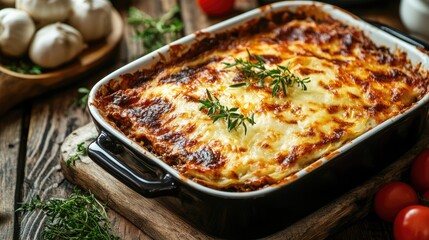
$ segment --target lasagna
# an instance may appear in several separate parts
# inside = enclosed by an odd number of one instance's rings
[[[428,77],[426,72],[419,71],[419,66],[413,66],[405,54],[399,50],[391,51],[385,47],[376,45],[360,30],[336,20],[322,13],[307,10],[276,13],[256,20],[233,30],[213,35],[200,36],[200,40],[184,53],[158,63],[150,68],[122,75],[100,88],[96,95],[94,104],[106,121],[128,137],[153,153],[184,176],[198,183],[216,189],[227,191],[251,191],[274,185],[282,184],[290,176],[319,159],[327,156],[348,142],[386,120],[395,116],[406,110],[426,94]],[[269,74],[261,81],[253,81],[255,77],[243,71],[243,67],[236,64],[239,60],[252,64],[260,64],[267,71],[285,68],[297,79],[307,79],[305,86],[289,85],[273,94],[274,78]],[[209,109],[201,107],[209,98],[208,94],[226,109],[234,110],[237,116],[252,117],[254,122],[244,121],[247,126],[237,125],[231,129],[231,121],[221,117],[214,121],[213,115],[219,114],[218,109],[210,114]],[[183,50],[181,46],[172,46],[173,49]],[[261,69],[254,69],[254,73],[261,73]]]

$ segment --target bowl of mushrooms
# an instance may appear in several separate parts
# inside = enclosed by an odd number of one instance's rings
[[[102,63],[109,55],[122,38],[124,24],[121,17],[108,0],[16,0],[14,4],[0,10],[0,103],[8,102],[7,106],[0,106],[0,114],[15,104],[27,98],[38,95],[51,88],[67,83],[75,76],[81,74]]]

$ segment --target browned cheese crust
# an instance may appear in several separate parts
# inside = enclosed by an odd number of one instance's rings
[[[397,49],[392,52],[382,46],[377,46],[358,29],[342,23],[314,9],[295,13],[287,12],[277,13],[254,21],[233,31],[213,36],[199,35],[200,40],[185,55],[173,57],[173,61],[159,63],[151,68],[123,75],[102,87],[96,95],[95,105],[106,120],[126,136],[148,149],[183,175],[194,181],[209,187],[229,191],[250,191],[281,183],[288,177],[320,158],[328,155],[346,143],[386,120],[406,110],[426,94],[428,76],[410,63],[405,54]],[[293,73],[302,78],[310,77],[306,92],[295,86],[288,87],[286,96],[281,91],[273,98],[271,80],[267,77],[264,87],[253,81],[248,87],[230,88],[233,83],[248,81],[237,68],[225,68],[225,63],[233,63],[236,58],[248,59],[247,51],[263,58],[267,69],[274,69],[277,65],[288,66]],[[255,125],[247,124],[247,135],[242,127],[228,132],[226,122],[222,119],[215,122],[207,115],[207,110],[200,111],[200,100],[206,99],[206,89],[225,106],[239,108],[238,112],[246,116],[254,115]],[[182,51],[182,46],[175,46],[173,50]]]

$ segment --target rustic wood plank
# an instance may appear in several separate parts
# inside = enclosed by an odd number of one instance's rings
[[[0,187],[1,191],[0,196],[0,239],[12,239],[14,234],[15,208],[15,195],[18,175],[17,170],[20,144],[22,116],[22,110],[14,110],[0,119]]]
[[[126,42],[127,50],[127,57],[128,63],[144,55],[144,49],[141,40],[135,38],[135,32],[145,30],[140,26],[133,26],[126,24],[125,29],[125,33],[124,38]],[[175,5],[177,4],[177,1],[173,0],[146,1],[138,1],[136,0],[132,2],[131,6],[135,7],[148,14],[152,17],[157,18],[161,16]]]
[[[83,157],[82,161],[71,167],[64,167],[64,161],[62,163],[64,173],[69,180],[92,191],[98,197],[104,201],[112,208],[119,212],[140,228],[156,239],[182,238],[187,239],[210,239],[210,237],[194,228],[174,213],[167,209],[155,199],[146,199],[123,184],[106,172],[88,157]],[[373,196],[380,187],[390,181],[402,179],[409,169],[410,164],[414,158],[421,150],[429,145],[429,129],[426,129],[423,135],[414,147],[378,174],[361,185],[351,190],[313,213],[291,225],[285,229],[265,238],[274,240],[283,239],[324,239],[353,223],[365,217],[371,212]],[[75,131],[71,136],[67,138],[62,147],[63,159],[65,160],[75,149],[76,144],[96,135],[95,127],[91,123]],[[358,239],[367,238],[368,234],[349,234],[345,232],[339,240],[347,235],[347,239]],[[388,237],[389,229],[380,234]],[[362,228],[370,229],[367,221]]]
[[[73,103],[77,97],[77,88],[82,85],[76,85],[67,90],[63,89],[58,93],[53,93],[48,97],[42,99],[38,99],[34,105],[30,122],[27,150],[27,158],[25,176],[23,188],[23,202],[27,202],[36,195],[40,195],[44,199],[48,199],[54,197],[66,197],[74,187],[64,179],[60,166],[60,146],[67,135],[77,128],[89,122],[89,116],[85,110],[73,106]],[[45,217],[42,213],[37,211],[24,214],[21,223],[21,239],[33,239],[39,237],[43,229],[43,225]],[[115,233],[123,239],[127,238],[134,239],[148,239],[147,235],[131,224],[126,219],[112,211],[109,214]],[[99,79],[114,70],[118,66],[114,65],[109,67],[90,77],[85,85],[91,85]]]
[[[388,240],[393,239],[393,229],[392,224],[381,220],[373,211],[370,211],[368,215],[363,219],[357,221],[356,223],[346,227],[338,233],[328,238],[331,240],[354,239],[377,240],[381,239]]]
[[[109,210],[108,213],[109,219],[112,224],[112,230],[115,234],[117,236],[121,239],[134,240],[151,240],[152,238],[138,228],[136,226],[121,215],[113,210]]]
[[[64,180],[59,163],[59,149],[60,145],[64,139],[71,131],[88,122],[90,117],[80,108],[73,107],[73,102],[76,97],[76,88],[71,88],[68,90],[50,94],[45,98],[41,99],[37,99],[33,105],[33,109],[31,113],[27,146],[26,165],[24,182],[23,187],[23,202],[28,202],[36,195],[40,195],[42,199],[47,199],[53,196],[58,197],[65,197],[68,192],[64,188],[59,186]],[[41,225],[44,219],[44,215],[37,211],[25,214],[21,226],[21,237],[24,239],[32,239],[37,236],[39,236],[42,229]]]
[[[60,168],[60,152],[59,147],[62,143],[65,137],[75,129],[89,122],[89,115],[81,109],[74,107],[73,103],[77,97],[77,88],[83,85],[90,87],[103,77],[131,60],[133,53],[139,53],[140,49],[137,44],[130,41],[131,31],[126,29],[124,40],[121,44],[119,56],[114,56],[113,60],[110,64],[102,66],[97,73],[90,74],[82,78],[87,82],[73,85],[67,89],[63,88],[55,92],[50,92],[43,97],[37,98],[34,103],[30,121],[26,161],[25,178],[23,188],[23,202],[29,201],[36,195],[40,195],[42,199],[48,199],[52,197],[65,197],[70,193],[74,186],[65,180]],[[116,212],[110,210],[109,217],[113,224],[113,228],[116,234],[123,239],[151,239],[147,235]],[[39,237],[43,229],[44,215],[37,211],[30,213],[23,214],[21,225],[21,239],[33,239]],[[160,15],[173,5],[175,1],[162,0],[161,4],[157,1],[135,1],[137,7],[144,7],[145,11],[155,15]],[[120,10],[124,22],[126,22],[128,5],[120,5],[124,8]],[[129,48],[129,45],[135,45]]]
[[[80,158],[83,159],[70,167],[65,167],[65,161],[76,152],[76,145],[82,142],[89,144],[91,138],[97,136],[97,132],[93,124],[91,123],[73,132],[64,142],[61,148],[63,158],[62,165],[64,175],[72,182],[86,189],[90,189],[96,196],[108,204],[108,206],[126,217],[137,226],[155,239],[209,239],[205,235],[191,226],[186,222],[166,208],[155,199],[148,199],[143,197],[117,180],[86,156]]]

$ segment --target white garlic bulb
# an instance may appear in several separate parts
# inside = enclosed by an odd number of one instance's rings
[[[72,9],[70,17],[68,21],[70,25],[74,27],[80,31],[85,41],[95,41],[107,36],[111,31],[112,26],[111,21],[111,15],[112,7],[110,2],[106,0],[72,0]]]
[[[42,67],[49,68],[57,67],[74,59],[85,47],[83,39],[80,33],[75,28],[63,23],[55,23],[45,26],[37,31],[30,46],[29,52],[29,56],[32,61]]]
[[[16,8],[26,11],[34,20],[38,25],[43,26],[52,23],[65,21],[69,16],[71,8],[70,0],[16,0]]]
[[[1,10],[0,11],[0,51],[5,54],[11,56],[17,57],[23,55],[27,50],[31,40],[35,32],[36,28],[34,23],[28,14],[24,11],[12,8],[6,8]]]

